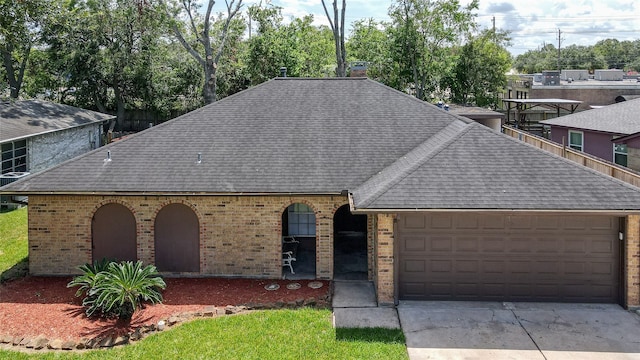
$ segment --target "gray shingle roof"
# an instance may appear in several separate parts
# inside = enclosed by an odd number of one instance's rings
[[[640,99],[635,99],[606,106],[601,108],[579,112],[544,121],[540,121],[540,123],[548,125],[560,126],[570,128],[582,129],[627,135],[640,132]]]
[[[76,107],[39,100],[23,100],[19,101],[6,102],[0,101],[0,142],[6,141],[12,139],[22,138],[42,133],[56,131],[107,120],[114,118],[114,116],[93,111],[81,109]]]
[[[416,156],[416,162],[404,166],[397,163],[391,166],[396,170],[381,173],[353,191],[354,207],[369,209],[467,209],[518,210],[640,210],[640,193],[637,188],[579,165],[477,124],[466,124],[463,129],[451,136],[438,147],[418,146],[421,156]]]
[[[287,79],[274,80],[222,100],[103,148],[41,174],[10,188],[22,191],[83,192],[221,192],[338,193],[342,190],[352,189],[451,123],[453,116],[435,106],[367,79]],[[112,162],[104,162],[107,150],[111,151]],[[197,153],[202,153],[202,163],[196,165]]]
[[[640,210],[640,190],[537,149],[368,79],[289,79],[276,79],[237,94],[40,173],[15,182],[2,189],[8,192],[29,194],[42,193],[208,194],[225,193],[339,193],[343,190],[352,191],[358,208],[515,209],[621,210]],[[202,163],[196,163],[198,153],[202,153]],[[113,161],[105,161],[108,150]]]

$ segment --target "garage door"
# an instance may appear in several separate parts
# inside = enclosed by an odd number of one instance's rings
[[[397,225],[399,254],[399,296],[401,300],[452,300],[519,301],[594,302],[619,303],[620,279],[620,242],[618,238],[619,221],[618,217],[586,216],[521,215],[515,216],[453,213],[437,214],[400,214]]]

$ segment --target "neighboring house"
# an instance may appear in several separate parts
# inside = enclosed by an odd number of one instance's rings
[[[516,78],[510,79],[503,97],[507,99],[542,99],[555,98],[576,100],[582,102],[578,110],[588,110],[595,106],[600,106],[614,104],[620,96],[633,96],[640,95],[640,84],[635,77],[623,79],[613,76],[616,71],[596,70],[594,75],[578,76],[571,73],[577,70],[564,70],[556,82],[549,82],[545,85],[544,77],[531,75],[520,75]]]
[[[473,106],[464,106],[452,104],[449,107],[449,111],[454,114],[466,117],[495,130],[500,132],[505,120],[505,115],[501,113],[489,109]]]
[[[550,127],[552,141],[566,145],[570,147],[635,170],[640,170],[640,99],[633,99],[596,109],[585,111],[539,122]]]
[[[29,195],[29,268],[32,275],[65,275],[77,273],[81,264],[106,257],[154,263],[165,275],[267,278],[368,279],[374,281],[379,304],[393,304],[400,300],[463,300],[601,302],[640,306],[640,189],[541,150],[368,79],[310,79],[278,78],[231,96],[36,175],[15,182],[2,189],[2,193]],[[283,266],[284,251],[298,251],[292,269]]]
[[[33,173],[41,171],[101,146],[102,134],[102,123],[114,118],[114,116],[60,104],[38,100],[0,101],[0,124],[1,174],[13,172],[29,172]]]

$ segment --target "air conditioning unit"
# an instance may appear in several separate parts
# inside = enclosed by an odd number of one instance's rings
[[[24,177],[30,174],[29,172],[11,172],[0,175],[0,187],[7,185]]]
[[[28,196],[0,196],[0,207],[15,207],[20,206],[26,204],[28,200]],[[10,172],[0,175],[0,188],[11,183],[31,174],[28,172]]]

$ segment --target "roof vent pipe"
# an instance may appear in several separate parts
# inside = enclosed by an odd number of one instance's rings
[[[110,162],[112,161],[111,156],[111,152],[109,149],[107,152],[107,157],[103,160],[106,162]]]
[[[203,153],[199,152],[197,154],[197,159],[196,163],[199,164],[202,162],[202,154]]]
[[[281,77],[282,77],[286,78],[287,76],[287,68],[285,67],[281,67],[280,70]]]

